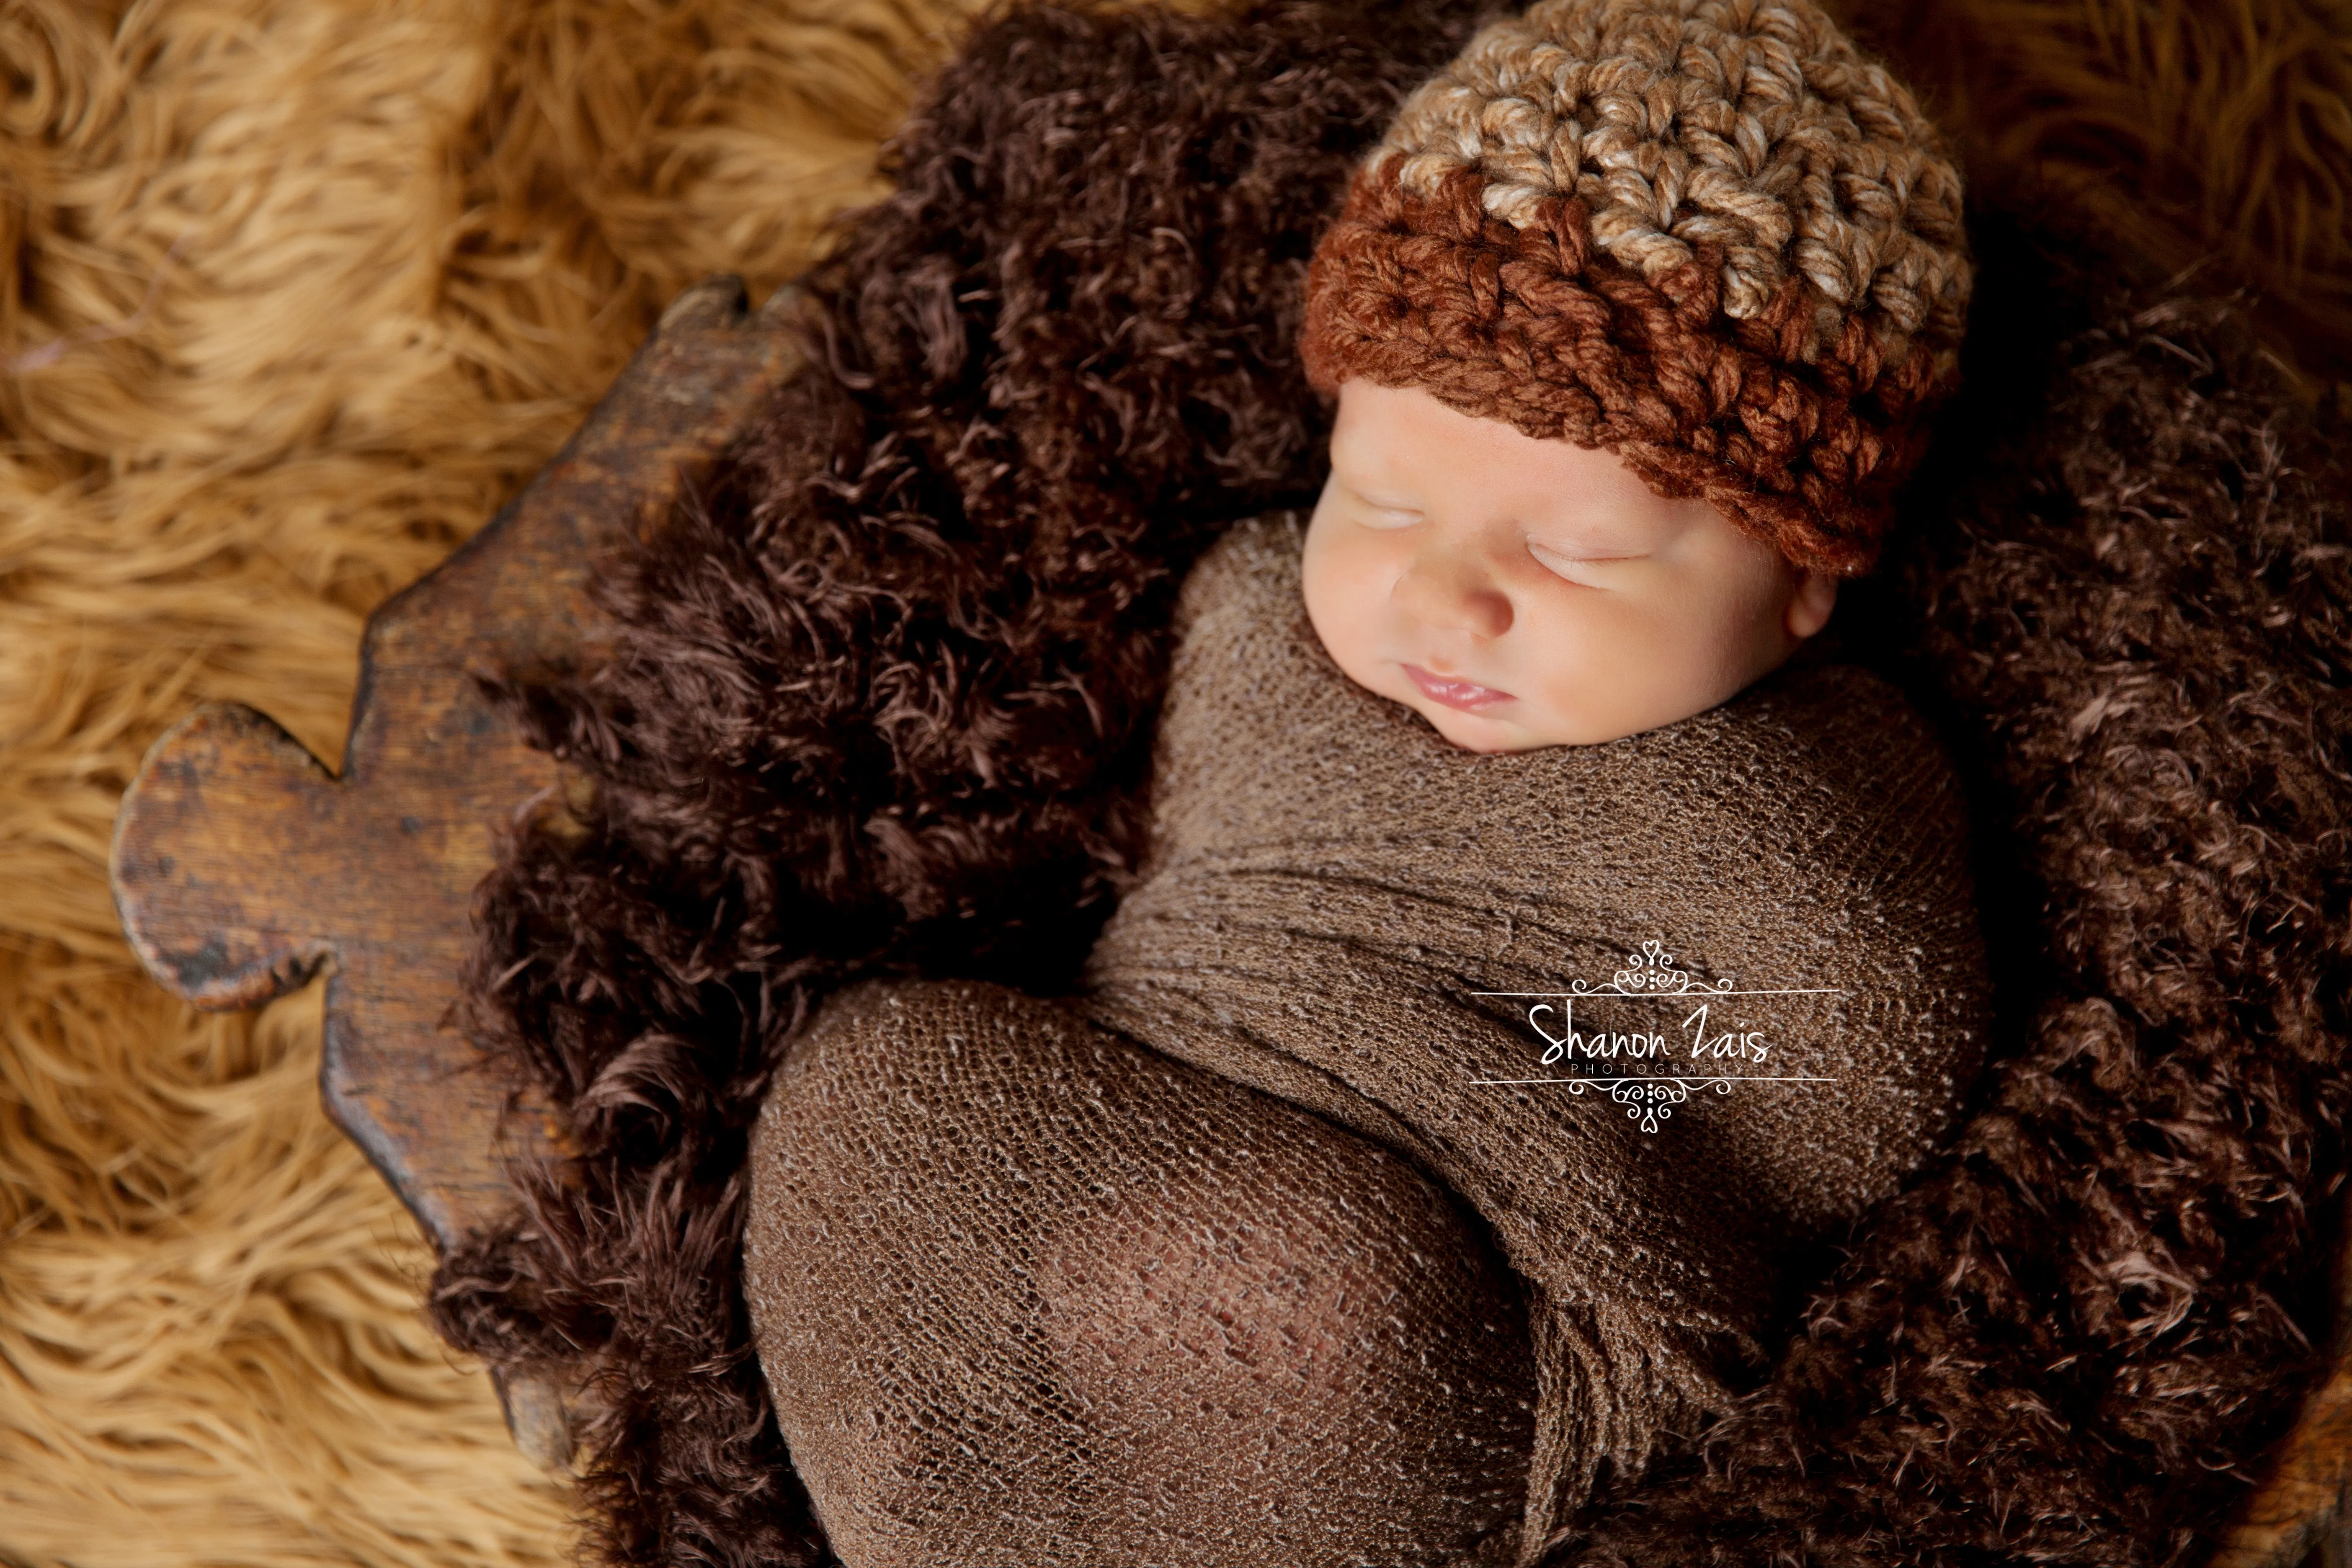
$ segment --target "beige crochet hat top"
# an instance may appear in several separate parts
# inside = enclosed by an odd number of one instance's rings
[[[1810,0],[1543,0],[1522,16],[1486,27],[1445,70],[1413,93],[1353,180],[1344,215],[1320,244],[1311,270],[1305,351],[1311,377],[1328,392],[1350,376],[1426,390],[1462,411],[1616,453],[1663,494],[1704,496],[1798,563],[1853,574],[1874,563],[1896,489],[1924,447],[1926,416],[1954,384],[1969,285],[1958,172],[1905,87],[1858,51]]]

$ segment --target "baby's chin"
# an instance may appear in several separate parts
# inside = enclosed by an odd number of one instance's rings
[[[1408,692],[1391,690],[1381,693],[1419,713],[1447,742],[1461,750],[1485,754],[1508,754],[1554,747],[1601,744],[1675,721],[1689,714],[1678,712],[1655,723],[1631,725],[1601,716],[1531,712],[1522,700],[1499,703],[1484,711],[1452,709],[1431,699],[1406,679]]]
[[[1463,750],[1484,754],[1507,754],[1570,742],[1530,732],[1525,725],[1499,714],[1494,716],[1450,708],[1431,700],[1415,689],[1410,699],[1392,692],[1385,693],[1421,715],[1448,742]],[[1495,705],[1501,708],[1520,706],[1515,702]]]

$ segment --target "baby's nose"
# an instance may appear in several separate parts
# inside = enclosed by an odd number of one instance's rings
[[[1391,595],[1400,608],[1432,626],[1450,630],[1460,629],[1487,639],[1507,631],[1513,619],[1510,601],[1475,564],[1454,554],[1412,561],[1396,584]]]

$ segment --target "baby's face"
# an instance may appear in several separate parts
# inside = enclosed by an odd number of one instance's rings
[[[1717,705],[1778,666],[1829,619],[1836,579],[1798,571],[1703,500],[1662,500],[1612,454],[1528,437],[1504,423],[1459,414],[1424,392],[1350,380],[1341,384],[1329,475],[1307,531],[1302,564],[1305,604],[1320,641],[1344,673],[1362,687],[1414,709],[1456,746],[1489,752],[1604,742],[1671,723]]]

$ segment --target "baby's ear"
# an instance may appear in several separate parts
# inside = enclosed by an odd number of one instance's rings
[[[1800,568],[1797,572],[1797,586],[1785,612],[1785,626],[1790,635],[1801,642],[1818,633],[1829,621],[1837,598],[1839,580],[1835,575]]]

